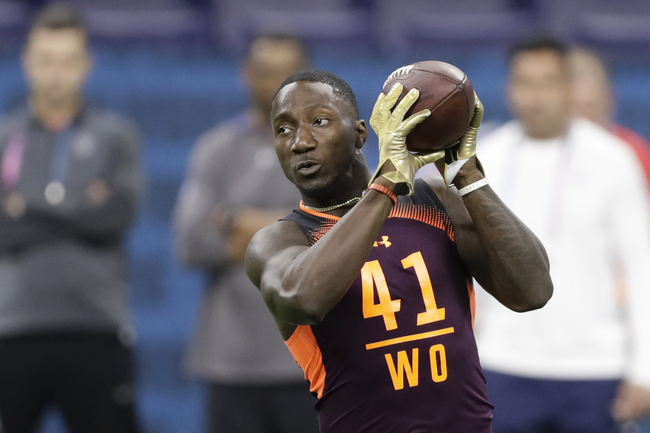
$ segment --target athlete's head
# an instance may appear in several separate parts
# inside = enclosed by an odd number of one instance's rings
[[[595,52],[584,48],[574,48],[569,55],[569,59],[572,76],[572,109],[575,116],[584,117],[608,128],[612,120],[615,103],[615,99],[611,85],[611,70],[608,64]]]
[[[506,90],[508,102],[513,115],[521,121],[526,132],[529,136],[537,138],[552,138],[563,134],[570,117],[570,70],[567,57],[567,47],[560,41],[550,38],[529,38],[520,41],[511,47],[509,54],[509,71]]]
[[[242,79],[249,91],[255,105],[266,117],[270,112],[271,104],[275,93],[279,85],[289,76],[297,72],[308,68],[310,63],[306,48],[299,38],[285,34],[273,33],[258,36],[250,45],[242,65]]]
[[[23,67],[32,96],[51,105],[67,101],[71,98],[79,96],[90,73],[92,66],[89,50],[88,34],[84,20],[76,10],[68,6],[59,4],[54,4],[45,8],[35,19],[30,29],[23,54]]]
[[[364,120],[359,120],[356,99],[348,84],[340,78],[328,72],[322,71],[299,72],[290,77],[281,85],[274,98],[271,113],[271,121],[275,136],[275,147],[282,167],[286,175],[301,191],[303,195],[320,200],[335,199],[339,195],[348,193],[347,189],[358,186],[359,176],[368,176],[367,169],[361,150],[367,136],[367,128]]]
[[[330,86],[336,95],[337,95],[347,102],[354,112],[357,120],[359,118],[358,107],[355,96],[351,88],[345,80],[329,72],[321,70],[310,70],[296,73],[286,79],[277,90],[276,95],[287,85],[296,82],[302,81],[317,82],[325,84]]]

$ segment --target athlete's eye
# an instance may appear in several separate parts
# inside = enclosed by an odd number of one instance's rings
[[[289,128],[285,126],[281,126],[277,128],[277,133],[278,135],[283,134],[287,132],[288,132]]]
[[[317,118],[314,123],[315,124],[319,126],[325,126],[329,124],[329,119],[323,118]]]

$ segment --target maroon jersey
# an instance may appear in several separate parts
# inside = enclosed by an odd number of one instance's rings
[[[473,315],[473,288],[457,252],[452,224],[440,201],[425,182],[418,179],[413,197],[401,197],[386,221],[364,266],[344,296],[318,325],[298,326],[286,343],[318,398],[317,404],[322,433],[396,432],[400,433],[491,433],[492,406],[489,402],[484,378],[480,366],[472,327]],[[339,218],[305,209],[302,205],[285,219],[298,224],[313,244],[333,227]]]

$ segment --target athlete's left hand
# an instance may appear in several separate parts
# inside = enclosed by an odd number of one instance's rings
[[[403,184],[407,187],[395,191],[399,194],[412,195],[414,190],[414,180],[416,172],[424,165],[435,161],[445,156],[443,151],[425,155],[414,155],[409,152],[406,146],[406,136],[416,125],[423,121],[432,113],[428,110],[423,110],[410,116],[404,120],[404,116],[419,96],[419,92],[416,88],[408,92],[397,105],[391,113],[391,111],[402,92],[403,87],[401,83],[396,83],[386,95],[381,92],[374,106],[370,121],[370,125],[378,136],[379,140],[379,163],[375,172],[371,178],[370,184],[380,175],[397,185]],[[386,168],[391,166],[388,162],[392,163],[392,167],[387,172]]]
[[[454,180],[460,170],[468,161],[468,160],[476,155],[476,146],[478,130],[482,121],[484,113],[484,107],[477,95],[474,92],[474,113],[472,118],[465,133],[458,144],[445,150],[445,158],[435,163],[444,179],[446,185],[449,187],[454,183]],[[482,171],[480,165],[477,160],[477,167]]]

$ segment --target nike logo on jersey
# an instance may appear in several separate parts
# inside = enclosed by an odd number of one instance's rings
[[[373,245],[373,247],[379,247],[377,246],[383,245],[387,248],[391,246],[392,244],[389,240],[389,236],[382,236],[382,241],[375,241]]]

